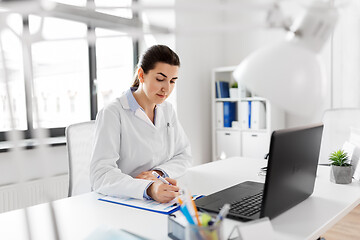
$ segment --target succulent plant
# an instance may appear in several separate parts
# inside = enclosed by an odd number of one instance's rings
[[[350,166],[352,165],[348,163],[349,159],[347,153],[342,150],[339,150],[332,152],[329,157],[329,160],[331,165],[340,166]]]

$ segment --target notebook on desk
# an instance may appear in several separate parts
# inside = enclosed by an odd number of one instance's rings
[[[323,125],[314,125],[305,127],[274,131],[271,138],[268,163],[265,184],[256,182],[247,181],[207,196],[197,200],[195,202],[199,210],[210,212],[218,213],[225,203],[231,203],[231,208],[227,217],[246,221],[266,217],[273,218],[306,199],[312,194],[314,187],[320,148]]]

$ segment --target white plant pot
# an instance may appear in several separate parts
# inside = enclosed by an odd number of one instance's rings
[[[352,182],[352,166],[339,166],[331,165],[330,177],[330,181],[339,184],[348,184]]]

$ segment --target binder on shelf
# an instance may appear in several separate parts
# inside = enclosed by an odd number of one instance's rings
[[[251,127],[251,123],[252,119],[251,121],[252,109],[252,101],[248,101],[248,126],[249,130]]]
[[[241,129],[249,129],[249,101],[241,101],[240,104],[240,123]]]
[[[216,102],[215,115],[216,113],[216,128],[222,128],[224,125],[224,119],[223,106],[223,102]]]
[[[223,81],[217,81],[215,82],[216,86],[216,98],[229,98],[230,94],[229,93],[229,82]]]
[[[251,108],[251,129],[255,129],[256,130],[261,129],[265,129],[266,127],[266,116],[265,103],[261,101],[252,101]]]
[[[223,102],[223,116],[224,122],[223,126],[226,127],[230,128],[232,123],[232,121],[236,121],[236,102]]]

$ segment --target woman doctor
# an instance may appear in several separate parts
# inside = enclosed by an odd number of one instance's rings
[[[187,167],[191,166],[192,160],[189,142],[179,122],[171,104],[165,101],[171,93],[178,78],[178,71],[180,64],[177,54],[168,47],[163,45],[156,45],[149,48],[143,55],[138,64],[138,68],[132,87],[98,113],[96,120],[95,138],[90,169],[90,177],[93,190],[106,195],[115,196],[126,196],[141,199],[153,199],[159,202],[168,202],[179,195],[179,189],[174,178],[184,174]],[[172,185],[164,184],[153,176],[152,171],[156,171],[161,176],[165,177]]]

